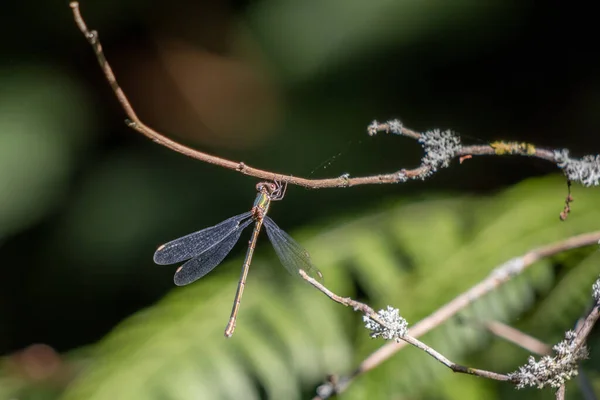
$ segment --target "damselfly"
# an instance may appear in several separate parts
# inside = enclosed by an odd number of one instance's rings
[[[175,284],[181,286],[189,284],[206,275],[221,263],[239,239],[243,230],[254,221],[255,225],[244,261],[230,318],[225,330],[225,336],[230,337],[234,331],[238,312],[245,284],[258,235],[263,224],[266,228],[267,234],[283,266],[291,273],[295,275],[301,270],[316,279],[321,280],[323,276],[318,269],[314,267],[307,252],[285,232],[279,228],[267,214],[271,201],[281,200],[285,194],[286,185],[279,182],[260,182],[256,187],[258,193],[251,211],[230,218],[216,225],[174,240],[159,247],[154,255],[154,263],[161,265],[166,265],[189,260],[177,269],[174,278]]]

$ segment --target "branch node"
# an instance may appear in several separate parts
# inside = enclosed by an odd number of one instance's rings
[[[350,185],[350,180],[349,182],[350,174],[348,173],[344,173],[338,178],[342,180],[342,187],[349,187]]]
[[[408,177],[406,169],[402,169],[396,173],[396,179],[398,183],[403,183],[407,181],[408,181],[409,177]]]
[[[489,144],[494,150],[496,155],[513,155],[511,154],[527,155],[531,156],[536,154],[536,147],[532,144],[524,142],[508,142],[497,141]]]
[[[96,30],[92,30],[88,32],[87,31],[86,36],[87,40],[93,45],[97,45],[98,43],[98,33]]]
[[[516,276],[521,273],[526,266],[525,261],[523,257],[516,257],[506,262],[492,271],[490,275],[496,279],[503,281],[511,277]]]

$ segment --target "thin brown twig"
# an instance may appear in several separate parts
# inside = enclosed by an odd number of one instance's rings
[[[417,338],[432,330],[486,294],[491,292],[521,273],[530,266],[541,259],[569,250],[586,246],[597,244],[600,239],[600,230],[590,233],[582,234],[529,251],[521,256],[512,259],[493,270],[488,277],[465,292],[461,294],[413,326],[409,331],[410,336]],[[338,385],[332,393],[341,393],[347,389],[354,379],[378,366],[406,346],[407,342],[389,342],[378,349],[361,362],[354,372],[346,377],[340,377]],[[578,336],[588,334],[595,321],[600,315],[600,308],[596,305],[578,332]],[[330,396],[314,398],[324,400]]]
[[[575,339],[576,347],[579,348],[584,345],[592,329],[600,317],[600,303],[596,302],[591,310],[587,316],[581,324],[576,329],[576,337]]]
[[[574,201],[573,197],[571,193],[571,186],[572,184],[570,180],[567,180],[567,183],[568,193],[565,199],[565,205],[562,212],[560,214],[560,220],[565,221],[571,211],[571,207],[570,206],[573,201]]]
[[[556,392],[556,400],[565,400],[565,396],[566,388],[564,384],[559,387],[559,388]]]
[[[532,353],[539,355],[547,355],[551,353],[552,349],[549,345],[515,328],[498,321],[487,321],[484,325],[487,330],[496,336],[504,339]]]
[[[487,378],[502,381],[509,381],[510,379],[507,375],[479,369],[467,367],[453,362],[434,349],[410,335],[406,334],[397,338],[423,351],[455,372],[468,374]],[[328,297],[338,303],[348,307],[352,307],[355,311],[359,311],[380,325],[392,329],[386,321],[368,305],[352,299],[348,297],[342,297],[334,293],[318,281],[308,275],[303,270],[299,270],[301,277]]]
[[[411,179],[423,179],[436,170],[430,165],[423,164],[415,169],[402,169],[393,173],[361,177],[351,177],[344,175],[335,178],[317,179],[309,179],[273,172],[252,167],[242,162],[238,162],[211,155],[207,153],[185,146],[146,125],[137,115],[129,100],[118,83],[114,73],[104,54],[97,31],[89,29],[81,14],[78,2],[74,1],[70,3],[74,19],[78,27],[92,47],[103,72],[124,111],[128,117],[127,125],[158,144],[192,158],[261,179],[275,180],[314,189],[320,188],[347,187],[368,184],[401,183]],[[551,150],[537,149],[531,144],[496,142],[489,145],[461,146],[451,158],[458,158],[462,161],[476,155],[519,155],[543,159],[556,164],[554,154]],[[402,126],[399,133],[413,139],[418,140],[423,135]],[[390,127],[386,124],[376,124],[369,126],[369,134],[373,135],[378,131],[383,131]]]
[[[587,310],[584,316],[580,317],[575,326],[576,337],[575,338],[577,349],[583,345],[584,345],[594,324],[597,323],[598,317],[598,302],[595,298],[591,308]],[[580,367],[578,375],[579,383],[579,388],[584,399],[593,400],[597,398],[594,392],[593,387],[589,379]]]

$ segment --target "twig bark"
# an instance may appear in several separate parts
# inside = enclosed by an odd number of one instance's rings
[[[529,251],[521,256],[512,259],[493,270],[488,277],[465,292],[461,294],[413,326],[409,331],[411,337],[418,338],[440,325],[477,300],[517,276],[533,264],[541,259],[569,250],[596,244],[600,241],[600,230],[580,235]],[[355,378],[375,368],[406,346],[407,342],[388,342],[363,360],[351,375],[339,378],[336,388],[324,388],[321,393],[331,393],[327,396],[314,398],[323,400],[334,394],[340,393],[346,390]],[[593,325],[600,315],[600,308],[597,304],[577,331],[578,337],[587,337]],[[363,312],[372,312],[371,308],[364,308],[365,306],[350,299],[342,298],[328,291],[322,291],[335,302],[354,307]]]
[[[74,19],[79,29],[93,48],[100,66],[116,97],[128,118],[126,122],[128,126],[160,145],[195,159],[239,172],[243,174],[266,180],[279,181],[314,189],[321,188],[346,187],[369,184],[401,183],[411,179],[424,179],[434,173],[438,169],[424,161],[419,167],[412,169],[401,169],[392,173],[360,177],[351,177],[346,174],[335,178],[317,179],[307,179],[251,167],[242,162],[234,161],[215,156],[183,145],[169,138],[148,126],[139,118],[129,100],[120,86],[111,67],[104,54],[97,31],[89,29],[81,14],[78,2],[74,1],[70,3]],[[461,162],[475,155],[519,155],[539,158],[557,164],[555,153],[551,150],[539,149],[528,143],[496,142],[488,145],[460,146],[450,158],[458,158]],[[371,136],[380,131],[391,132],[390,127],[396,121],[391,121],[387,123],[379,124],[375,122],[368,127],[368,132]],[[401,125],[396,133],[422,142],[423,135]]]
[[[587,316],[581,324],[575,329],[576,337],[575,341],[578,348],[584,345],[592,329],[600,317],[600,304],[597,300],[593,307]]]
[[[514,344],[532,353],[539,355],[547,355],[551,353],[552,349],[549,345],[517,329],[497,321],[489,321],[484,324],[486,328],[489,332]]]
[[[398,336],[396,340],[401,340],[423,351],[453,371],[459,373],[463,373],[487,378],[502,381],[507,381],[511,379],[506,375],[484,370],[467,367],[453,362],[429,346],[408,334]],[[356,311],[360,311],[366,316],[380,325],[392,330],[395,329],[368,305],[352,299],[348,297],[342,297],[334,293],[322,284],[309,276],[308,276],[302,269],[300,272],[301,277],[328,297],[334,301],[347,307],[351,307]]]
[[[565,399],[565,395],[566,389],[565,385],[561,385],[559,389],[556,392],[556,400],[563,400]]]
[[[577,335],[576,339],[578,348],[584,345],[593,327],[598,321],[598,306],[599,308],[598,300],[594,298],[594,302],[590,310],[578,320],[575,326],[575,331]],[[578,376],[579,386],[582,395],[585,400],[595,400],[598,398],[594,392],[594,388],[589,379],[580,367]]]

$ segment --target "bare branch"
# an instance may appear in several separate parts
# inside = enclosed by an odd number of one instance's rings
[[[557,389],[556,398],[564,397],[565,383],[573,377],[579,375],[580,362],[588,357],[588,351],[585,345],[587,337],[600,314],[598,311],[600,307],[598,303],[600,284],[600,278],[593,284],[594,307],[588,312],[586,318],[578,323],[574,331],[567,331],[563,340],[552,347],[553,354],[544,356],[537,360],[532,356],[529,357],[527,363],[508,375],[516,384],[517,389],[528,387],[535,387],[539,389],[549,386]]]
[[[562,212],[560,214],[560,218],[563,222],[564,221],[566,220],[571,210],[570,204],[571,204],[574,200],[571,194],[571,181],[567,180],[568,193],[566,198],[565,199],[565,205]]]
[[[551,346],[517,329],[497,321],[489,321],[484,324],[487,330],[493,334],[529,351],[529,352],[540,355],[546,355],[551,353]]]
[[[413,179],[426,179],[440,168],[447,167],[452,159],[458,158],[461,162],[476,155],[519,155],[539,158],[553,163],[564,169],[569,179],[580,182],[587,186],[598,183],[600,175],[600,156],[587,156],[580,160],[569,159],[567,150],[555,151],[540,149],[531,144],[511,142],[497,142],[481,146],[462,146],[457,135],[449,131],[442,132],[435,130],[421,134],[404,127],[397,119],[380,125],[375,120],[368,128],[368,134],[372,135],[382,131],[403,135],[418,141],[423,146],[425,153],[420,166],[414,169],[401,169],[392,173],[361,177],[351,177],[347,174],[335,178],[317,179],[301,178],[251,167],[242,162],[237,162],[219,157],[182,145],[146,125],[137,115],[127,97],[117,81],[113,71],[104,54],[97,32],[88,28],[80,12],[79,3],[75,1],[70,3],[74,19],[78,27],[92,47],[102,70],[111,87],[128,118],[127,125],[158,144],[192,158],[261,179],[284,182],[309,188],[347,187],[368,184],[400,183]]]
[[[564,400],[565,398],[565,392],[566,390],[565,385],[561,385],[559,389],[556,392],[556,400]]]
[[[583,322],[576,330],[577,337],[576,340],[578,347],[582,346],[585,342],[595,324],[600,316],[600,304],[597,300],[592,309]]]
[[[569,250],[596,244],[600,239],[600,230],[572,237],[546,246],[531,250],[519,257],[514,258],[506,262],[492,271],[488,277],[465,292],[461,294],[413,326],[409,331],[410,336],[417,338],[425,334],[440,325],[477,300],[517,276],[533,264],[541,259]],[[340,393],[346,390],[355,378],[375,368],[406,346],[406,342],[388,342],[363,360],[350,376],[340,378],[334,393]],[[600,297],[600,283],[597,291]],[[342,300],[342,304],[353,306],[353,303],[345,304]],[[595,310],[600,314],[597,306]],[[329,297],[339,302],[336,298]],[[587,327],[586,332],[590,333]],[[578,335],[583,333],[583,329]],[[324,399],[328,397],[320,397]]]
[[[534,387],[540,389],[548,386],[558,389],[573,377],[578,375],[578,367],[581,360],[587,358],[588,352],[586,346],[578,346],[577,339],[577,333],[573,331],[567,331],[565,334],[565,339],[553,346],[554,356],[546,355],[537,360],[533,356],[529,356],[527,363],[521,366],[514,372],[508,374],[516,384],[516,388],[520,389],[528,387]]]
[[[453,362],[432,348],[407,333],[407,324],[405,320],[398,315],[398,310],[388,306],[387,310],[382,310],[377,313],[367,305],[347,297],[342,297],[332,292],[321,283],[307,275],[304,271],[300,270],[301,277],[328,297],[334,301],[347,307],[351,307],[356,311],[362,312],[365,316],[366,327],[374,332],[370,335],[373,337],[381,336],[388,340],[403,341],[423,351],[450,369],[454,372],[467,374],[502,381],[509,381],[512,379],[507,375],[484,370],[467,367]],[[326,391],[322,388],[318,391],[319,395],[314,399],[323,399],[326,392],[328,397],[338,392],[340,383],[334,382],[339,387]]]

